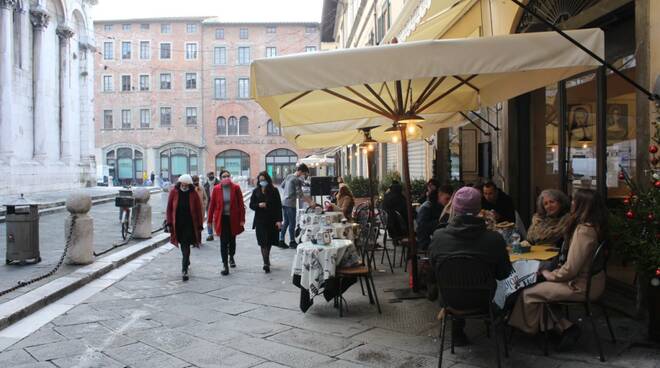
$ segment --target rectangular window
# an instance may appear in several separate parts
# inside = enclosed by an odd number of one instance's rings
[[[149,75],[140,75],[139,78],[139,90],[142,91],[149,91],[150,87]]]
[[[217,99],[225,99],[227,98],[226,91],[226,79],[224,78],[215,78],[214,83],[214,98]]]
[[[160,76],[160,89],[163,90],[170,90],[172,87],[172,78],[170,73],[161,73]]]
[[[150,110],[148,109],[140,109],[140,127],[143,128],[149,128],[150,124],[150,117],[151,119]]]
[[[161,33],[164,34],[170,34],[171,32],[171,24],[167,23],[163,24],[161,24]]]
[[[110,75],[106,75],[104,76],[103,77],[103,92],[112,92],[113,90],[113,77]]]
[[[224,28],[216,28],[215,33],[215,39],[222,40],[224,39]]]
[[[122,59],[131,59],[131,43],[130,41],[128,42],[122,42]]]
[[[113,30],[113,25],[111,24],[105,24],[104,27],[104,31],[108,32]]]
[[[195,107],[186,107],[186,124],[189,125],[196,125],[197,123],[197,108]]]
[[[312,25],[308,26],[307,25],[305,29],[305,33],[311,34],[309,33],[315,33],[317,31],[317,27]]]
[[[144,23],[140,25],[141,30],[149,30],[150,28],[150,24],[146,23]]]
[[[185,75],[186,85],[186,89],[196,89],[197,87],[196,82],[197,78],[197,74],[195,73],[186,73]]]
[[[141,41],[140,44],[140,59],[144,60],[149,59],[150,59],[150,41]]]
[[[249,65],[250,61],[250,48],[248,47],[239,47],[238,50],[238,64],[241,65]]]
[[[114,58],[114,46],[113,42],[104,42],[103,46],[103,50],[104,60],[113,60]]]
[[[316,52],[316,46],[306,46],[305,48],[305,52]]]
[[[215,47],[214,50],[214,65],[225,65],[227,61],[226,60],[226,48],[224,47]]]
[[[122,30],[125,31],[130,31],[131,29],[131,24],[123,24],[122,26]]]
[[[246,28],[240,28],[239,33],[239,38],[244,40],[248,39],[248,29]]]
[[[131,110],[121,110],[121,119],[122,129],[130,129],[131,127]]]
[[[238,89],[238,98],[245,99],[249,98],[249,78],[239,78]]]
[[[192,60],[197,59],[198,50],[197,49],[197,43],[186,43],[185,48],[185,56],[186,60]]]
[[[161,107],[160,110],[160,118],[161,126],[170,126],[171,124],[171,116],[172,112],[171,107]]]
[[[266,47],[266,57],[268,58],[277,56],[277,52],[276,47]]]
[[[171,59],[171,43],[161,43],[160,46],[160,59]]]
[[[113,111],[111,110],[104,110],[103,113],[104,130],[105,129],[113,129]]]
[[[122,75],[121,78],[121,91],[130,91],[131,89],[131,76],[129,75]]]
[[[196,33],[197,31],[197,24],[189,23],[186,25],[186,29],[187,33]]]
[[[268,26],[266,29],[266,33],[271,34],[275,34],[276,32],[276,27],[274,26]]]

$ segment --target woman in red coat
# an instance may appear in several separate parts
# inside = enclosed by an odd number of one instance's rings
[[[169,194],[166,215],[166,221],[170,231],[170,242],[174,245],[180,248],[183,256],[182,263],[182,277],[183,281],[188,281],[188,268],[190,264],[190,246],[199,246],[201,239],[200,233],[203,228],[202,207],[199,197],[192,187],[193,182],[190,175],[186,174],[180,176],[177,183]]]
[[[231,181],[231,174],[226,170],[222,170],[220,174],[221,180],[220,184],[215,186],[212,193],[208,213],[208,226],[213,226],[214,232],[220,236],[221,250],[221,254],[223,265],[222,275],[229,275],[228,263],[232,268],[237,267],[234,258],[236,246],[236,236],[244,231],[245,219],[245,207],[242,192],[239,186]]]

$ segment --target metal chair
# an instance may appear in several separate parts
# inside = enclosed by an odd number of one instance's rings
[[[387,231],[393,243],[393,259],[396,264],[396,247],[402,247],[399,267],[403,266],[403,264],[408,248],[407,221],[403,218],[402,214],[395,210],[390,210],[387,215],[388,218]],[[403,224],[407,224],[404,228]]]
[[[478,258],[466,255],[454,255],[446,258],[436,267],[436,280],[442,300],[445,305],[441,328],[440,345],[438,368],[442,368],[442,361],[446,331],[447,319],[453,322],[455,318],[482,320],[494,328],[493,340],[494,338],[497,360],[497,367],[501,368],[501,362],[497,329],[499,325],[503,337],[505,357],[508,357],[508,347],[504,332],[503,317],[495,317],[492,301],[496,287],[496,281],[490,265]],[[451,353],[454,354],[454,340],[452,337],[451,346]]]
[[[563,306],[565,314],[568,316],[568,307],[576,305],[582,305],[585,310],[585,317],[589,320],[595,337],[601,363],[605,361],[602,346],[593,316],[593,310],[592,305],[599,305],[605,318],[610,335],[613,343],[617,342],[611,325],[606,306],[599,299],[593,300],[588,296],[591,294],[591,286],[593,277],[597,275],[601,272],[606,272],[606,267],[609,256],[608,243],[604,241],[600,243],[593,256],[589,268],[589,273],[590,277],[587,281],[586,291],[584,300],[576,301],[562,301],[543,303],[543,321],[545,329],[544,336],[544,354],[548,356],[548,344],[549,340],[548,323],[548,316],[550,312],[550,307],[553,305]]]

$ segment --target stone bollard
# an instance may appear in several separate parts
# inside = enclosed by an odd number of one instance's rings
[[[136,208],[132,211],[135,211],[133,215],[135,219],[136,223],[133,235],[133,239],[146,239],[151,238],[152,230],[152,210],[148,202],[150,198],[150,193],[148,189],[144,188],[139,188],[132,191],[136,201]]]
[[[88,213],[92,205],[92,201],[89,195],[81,193],[73,193],[66,199],[66,208],[71,214],[65,219],[65,243],[70,233],[71,235],[69,246],[65,259],[65,264],[89,264],[94,262],[95,258],[93,248],[93,229],[94,231],[93,219]],[[71,224],[75,216],[75,222],[72,229]]]

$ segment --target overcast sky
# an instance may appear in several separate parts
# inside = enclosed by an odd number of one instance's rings
[[[233,22],[240,21],[269,22],[304,21],[320,21],[323,0],[317,0],[99,0],[98,5],[94,7],[94,19],[101,20],[136,18],[186,16],[218,16],[223,21]]]

